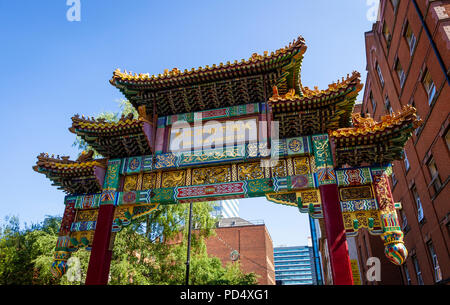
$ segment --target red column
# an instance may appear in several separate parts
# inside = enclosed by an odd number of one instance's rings
[[[86,285],[106,285],[108,282],[112,252],[110,249],[110,245],[114,212],[115,207],[112,204],[100,205],[96,226],[87,274]]]
[[[322,205],[328,248],[329,253],[334,285],[352,285],[353,283],[351,266],[346,237],[339,199],[338,192],[338,188],[336,184],[329,184],[325,185],[321,185],[319,188],[322,200]]]

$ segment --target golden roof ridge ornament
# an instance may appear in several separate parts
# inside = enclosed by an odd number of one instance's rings
[[[343,128],[332,131],[330,129],[329,133],[331,137],[345,137],[350,136],[365,135],[369,133],[374,133],[385,130],[387,128],[402,124],[406,120],[412,121],[414,130],[418,127],[423,124],[423,120],[417,119],[416,110],[413,106],[409,105],[405,105],[399,112],[388,115],[382,116],[381,121],[377,122],[372,118],[371,118],[370,114],[366,114],[367,117],[363,118],[360,113],[356,113],[352,114],[352,119],[353,127],[347,128]]]

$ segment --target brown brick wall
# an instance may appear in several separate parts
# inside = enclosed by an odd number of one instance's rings
[[[413,104],[424,123],[419,132],[413,135],[406,145],[405,152],[411,167],[407,170],[404,161],[397,161],[393,163],[394,174],[397,181],[392,190],[395,201],[402,203],[408,226],[405,232],[405,243],[410,255],[405,264],[408,268],[412,284],[417,284],[417,277],[411,257],[415,255],[417,257],[425,284],[435,284],[434,271],[431,254],[428,250],[428,243],[432,243],[435,248],[444,283],[450,279],[449,237],[450,189],[448,185],[450,170],[450,152],[444,137],[449,130],[450,90],[446,75],[437,58],[442,58],[445,71],[449,71],[450,61],[450,47],[448,1],[438,1],[416,0],[437,48],[439,56],[434,51],[412,1],[399,1],[399,8],[395,13],[390,0],[382,0],[380,4],[381,9],[380,20],[374,24],[372,31],[366,33],[367,77],[361,113],[369,113],[378,120],[387,113],[384,102],[387,95],[394,112],[398,112],[405,104]],[[436,88],[435,100],[430,105],[422,79],[428,69]],[[435,161],[442,186],[437,190],[431,185],[432,179],[427,163],[432,156]],[[415,50],[411,53],[404,34],[406,23],[410,25],[417,40]],[[423,207],[424,221],[419,222],[417,206],[411,189],[415,185]],[[369,248],[376,249],[379,245],[364,233],[357,239],[362,249],[365,242]],[[397,58],[399,60],[407,79],[402,87],[399,78],[394,68]],[[392,39],[389,48],[381,31],[384,21],[388,24],[392,35]],[[382,88],[375,66],[375,61],[380,65],[385,83]],[[400,269],[404,280],[395,280],[399,284],[406,282],[404,267]],[[375,112],[369,97],[371,92],[376,103]],[[366,236],[364,242],[361,236]]]
[[[206,242],[208,254],[215,256],[221,259],[223,266],[232,262],[230,256],[231,250],[237,250],[240,254],[240,260],[241,266],[244,272],[254,272],[259,275],[258,280],[259,284],[264,285],[270,285],[275,284],[275,277],[273,261],[273,246],[272,241],[265,225],[256,225],[252,226],[228,227],[216,228],[216,236],[210,237]]]

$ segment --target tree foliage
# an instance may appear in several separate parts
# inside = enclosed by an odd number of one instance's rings
[[[148,219],[137,220],[120,232],[116,234],[110,272],[110,285],[177,285],[185,283],[186,257],[187,252],[188,216],[189,204],[165,206],[151,217],[149,223]],[[73,253],[69,263],[68,272],[60,279],[55,279],[52,275],[50,269],[53,259],[53,252],[57,239],[61,218],[57,217],[47,216],[42,223],[22,230],[19,227],[19,221],[17,217],[7,218],[7,224],[0,227],[0,284],[11,284],[28,285],[32,284],[47,285],[55,284],[70,285],[79,285],[85,282],[89,260],[90,252],[83,249]],[[190,284],[197,285],[217,285],[221,284],[236,285],[251,285],[257,283],[255,273],[243,274],[238,262],[233,263],[223,266],[219,259],[208,255],[204,239],[214,235],[214,220],[210,215],[211,207],[209,203],[194,203],[193,208],[193,214],[192,225],[194,229],[191,239]],[[148,224],[159,229],[154,232],[149,232],[146,227]]]

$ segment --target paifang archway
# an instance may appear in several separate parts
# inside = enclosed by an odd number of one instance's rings
[[[384,242],[386,257],[395,264],[402,264],[407,256],[396,212],[401,204],[393,201],[388,178],[391,173],[390,162],[403,158],[402,151],[413,130],[420,124],[412,107],[405,107],[400,113],[384,116],[380,122],[352,114],[356,97],[362,86],[359,73],[355,72],[331,84],[325,91],[302,86],[300,75],[301,64],[306,48],[303,38],[299,37],[287,46],[271,53],[253,54],[248,60],[183,71],[175,69],[156,76],[115,71],[110,83],[119,89],[138,111],[139,118],[125,117],[114,123],[77,116],[72,117],[71,132],[81,137],[102,155],[103,159],[93,159],[91,153],[84,153],[75,161],[46,154],[39,155],[34,170],[45,175],[57,186],[68,194],[65,198],[65,209],[54,256],[52,271],[56,277],[65,274],[70,254],[80,248],[92,250],[86,284],[107,284],[113,244],[110,238],[134,219],[149,214],[165,204],[265,196],[270,201],[295,207],[303,212],[324,220],[333,279],[334,284],[353,284],[346,236],[355,236],[360,228],[367,228],[371,234],[380,235]],[[173,151],[173,139],[179,136],[193,140],[188,150]],[[216,132],[232,121],[233,139],[223,134],[218,138]],[[254,135],[250,138],[238,139],[244,131]],[[192,130],[187,133],[178,127],[180,122]],[[278,133],[274,133],[274,122],[278,123]]]

